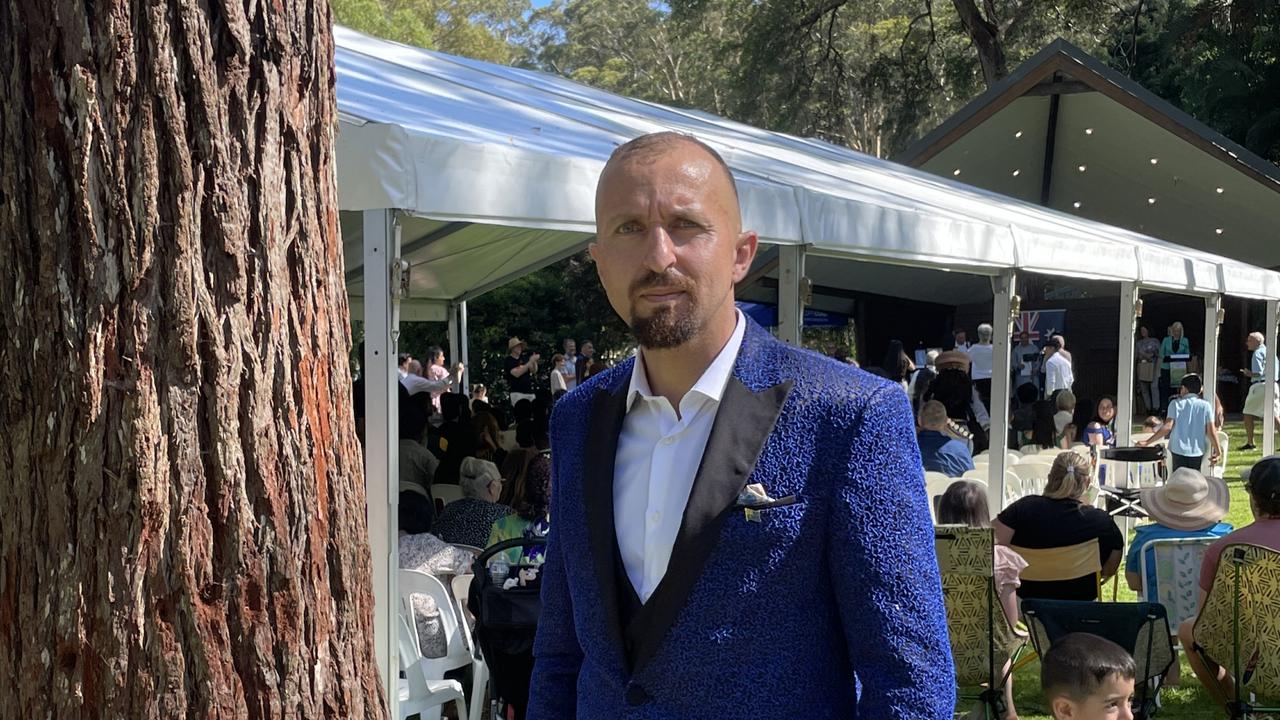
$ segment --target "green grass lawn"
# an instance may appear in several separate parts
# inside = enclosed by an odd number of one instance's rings
[[[1226,430],[1230,438],[1226,478],[1230,491],[1230,506],[1226,521],[1239,528],[1252,522],[1252,517],[1240,472],[1250,467],[1261,458],[1261,443],[1260,434],[1255,440],[1259,450],[1243,451],[1237,450],[1245,441],[1242,421],[1236,420],[1226,422]],[[1225,711],[1212,704],[1192,672],[1184,656],[1180,655],[1182,678],[1180,687],[1167,689],[1161,694],[1163,706],[1156,717],[1174,720],[1195,720],[1227,717]],[[1048,710],[1039,690],[1039,664],[1035,661],[1014,675],[1015,704],[1020,718],[1027,720],[1049,720]],[[1133,601],[1136,595],[1124,584],[1122,565],[1118,600]],[[958,705],[956,710],[966,712],[973,706]],[[1105,596],[1110,597],[1111,587],[1108,583]]]

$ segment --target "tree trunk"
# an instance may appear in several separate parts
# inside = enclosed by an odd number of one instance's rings
[[[328,4],[323,0],[159,0],[0,0],[0,497],[0,718],[382,718],[386,714],[372,646],[372,599],[361,456],[354,431],[347,354],[350,341],[334,183],[334,69]]]
[[[1003,47],[1003,40],[1001,31],[994,19],[988,20],[984,18],[973,0],[953,0],[953,4],[965,29],[975,46],[983,72],[986,85],[990,87],[1008,75],[1007,63]]]

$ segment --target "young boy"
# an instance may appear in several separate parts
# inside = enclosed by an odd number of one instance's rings
[[[1171,455],[1170,471],[1185,467],[1200,471],[1207,444],[1211,447],[1210,464],[1216,464],[1220,455],[1220,448],[1215,425],[1214,408],[1200,396],[1203,385],[1200,376],[1188,373],[1182,378],[1179,388],[1179,395],[1169,403],[1168,417],[1164,425],[1147,440],[1139,442],[1140,446],[1152,445],[1168,435],[1169,439],[1168,449]]]
[[[1134,692],[1136,669],[1133,659],[1123,648],[1099,636],[1085,633],[1072,633],[1055,642],[1042,659],[1041,676],[1042,689],[1055,720],[1132,720],[1131,703]]]

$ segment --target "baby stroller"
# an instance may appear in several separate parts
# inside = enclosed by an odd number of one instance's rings
[[[540,565],[503,563],[501,558],[490,567],[490,559],[503,551],[545,546],[546,538],[533,537],[508,540],[485,549],[476,559],[473,566],[474,573],[467,606],[476,620],[474,635],[490,672],[491,696],[495,699],[494,720],[507,717],[496,708],[499,700],[512,708],[516,719],[522,720],[526,713],[533,662],[533,642],[541,609],[540,590]]]

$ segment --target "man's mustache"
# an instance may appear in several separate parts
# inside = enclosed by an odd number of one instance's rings
[[[688,278],[674,272],[669,271],[662,273],[649,271],[632,281],[629,291],[633,296],[645,290],[652,288],[669,288],[687,292],[693,290],[694,284]]]

